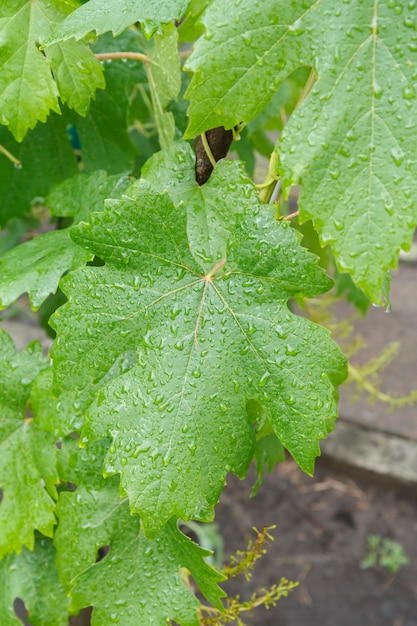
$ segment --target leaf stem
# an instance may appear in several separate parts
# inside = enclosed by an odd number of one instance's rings
[[[108,60],[127,59],[131,59],[145,62],[146,63],[150,63],[151,59],[146,55],[142,53],[134,52],[130,52],[126,51],[126,52],[120,51],[122,52],[108,52],[95,54],[95,57],[99,60]]]
[[[277,158],[277,154],[275,150],[272,153],[269,163],[268,172],[265,181],[261,185],[257,185],[260,190],[259,196],[262,203],[268,204],[274,191],[278,178],[276,171]]]
[[[214,169],[216,166],[216,160],[212,152],[205,133],[204,130],[201,134],[201,138],[204,149],[208,157],[210,162]]]
[[[294,110],[296,110],[302,103],[309,94],[317,79],[317,75],[314,69],[315,68],[312,68],[309,75],[305,85],[301,93]]]
[[[22,163],[15,157],[1,144],[0,145],[0,152],[4,154],[7,158],[17,166],[20,167],[22,166]]]

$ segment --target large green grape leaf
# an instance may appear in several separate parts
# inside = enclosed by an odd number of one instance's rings
[[[181,569],[186,568],[194,578],[200,590],[210,602],[220,608],[220,599],[224,594],[216,584],[224,577],[205,563],[204,558],[208,553],[193,543],[179,531],[173,519],[153,541],[145,537],[138,517],[130,514],[127,499],[120,500],[117,481],[109,479],[106,484],[93,490],[79,486],[74,493],[62,492],[57,508],[59,527],[55,536],[55,544],[57,548],[57,565],[62,579],[71,596],[71,605],[75,610],[93,604],[92,626],[111,623],[135,626],[139,624],[166,624],[168,618],[184,625],[197,626],[199,622],[196,611],[200,604],[181,578]],[[100,562],[96,563],[97,551],[104,546],[108,546],[109,552]],[[74,535],[78,541],[73,542]]]
[[[289,122],[278,147],[280,158],[279,169],[284,178],[284,188],[297,182],[303,185],[300,207],[302,220],[312,219],[323,244],[331,244],[340,271],[348,273],[373,302],[381,303],[388,270],[396,265],[399,249],[408,247],[417,221],[416,196],[416,148],[413,140],[417,110],[417,99],[414,85],[417,56],[416,18],[414,5],[353,1],[335,7],[331,0],[273,1],[268,4],[246,0],[239,2],[235,19],[223,19],[224,2],[214,0],[202,18],[207,32],[198,42],[187,64],[194,73],[187,95],[191,101],[188,137],[220,124],[229,128],[242,120],[249,121],[265,106],[277,87],[294,68],[303,64],[314,66],[319,78],[315,87]]]
[[[14,2],[2,3],[0,7],[0,31],[2,35],[2,45],[0,49],[0,62],[2,69],[0,76],[0,123],[7,125],[17,140],[21,141],[28,130],[34,127],[38,120],[45,121],[50,111],[60,112],[57,96],[80,114],[84,115],[97,88],[105,88],[101,66],[85,43],[73,41],[55,44],[46,48],[43,55],[36,44],[49,38],[53,29],[79,4],[74,0],[69,0],[51,3],[46,0],[18,0]]]
[[[32,204],[36,201],[43,201],[51,189],[66,178],[74,175],[77,171],[77,162],[66,133],[64,120],[60,116],[51,115],[46,124],[40,124],[33,130],[29,132],[21,144],[17,143],[7,129],[0,126],[0,144],[6,148],[20,164],[15,164],[3,154],[0,153],[0,226],[4,226],[11,218],[19,217],[29,212]]]
[[[287,298],[303,294],[309,298],[328,289],[331,283],[309,253],[299,246],[296,234],[284,224],[274,222],[272,212],[259,203],[254,188],[244,201],[244,214],[231,232],[224,259],[205,270],[206,259],[212,254],[208,236],[203,258],[194,259],[189,249],[186,223],[192,208],[175,207],[167,194],[160,194],[142,180],[119,201],[108,202],[105,212],[72,229],[74,238],[105,260],[104,267],[82,268],[64,279],[62,286],[69,301],[55,313],[53,324],[58,336],[53,352],[58,397],[70,392],[73,406],[86,407],[96,397],[87,414],[82,436],[83,444],[109,436],[113,439],[105,462],[106,474],[121,473],[122,492],[128,493],[132,509],[140,513],[148,534],[154,534],[173,516],[210,520],[228,471],[243,477],[254,453],[254,415],[263,412],[277,435],[305,471],[312,473],[319,439],[326,436],[336,416],[335,386],[346,376],[345,361],[325,330],[289,312]],[[223,209],[219,201],[217,208],[220,222]],[[125,372],[120,375],[121,363],[126,363]]]
[[[72,38],[80,39],[93,30],[100,35],[110,30],[116,36],[138,21],[142,24],[143,29],[147,36],[151,36],[161,24],[166,24],[174,20],[180,20],[188,5],[188,0],[90,0],[74,12],[61,24],[55,32],[51,42],[61,41]]]
[[[60,582],[55,564],[56,553],[51,540],[38,535],[32,552],[25,547],[20,555],[15,554],[5,557],[0,563],[0,613],[2,626],[21,626],[22,622],[17,617],[14,610],[14,602],[18,597],[23,601],[28,612],[31,626],[68,626],[68,609],[69,601]]]
[[[144,168],[147,180],[155,185],[159,184],[160,190],[169,189],[171,197],[177,206],[184,201],[187,208],[186,228],[188,240],[191,244],[191,250],[196,262],[202,264],[202,268],[207,272],[226,255],[226,244],[231,235],[237,216],[242,213],[245,205],[250,208],[253,198],[253,188],[248,178],[243,174],[241,165],[234,162],[219,162],[210,180],[201,188],[196,183],[195,178],[193,150],[186,142],[173,145],[170,149],[155,154]],[[74,424],[71,417],[65,418],[65,405],[69,404],[70,415],[74,416],[74,408],[71,399],[72,387],[86,391],[90,402],[100,376],[89,367],[88,373],[83,370],[79,378],[75,372],[80,371],[76,349],[71,359],[62,364],[63,370],[63,379],[67,379],[67,393],[68,403],[62,401],[58,419],[64,428],[65,419],[69,419],[67,430],[58,431],[62,434],[69,432]],[[115,366],[107,376],[114,377],[129,369],[136,361],[136,343],[128,339],[125,350],[119,357]],[[94,351],[95,336],[88,331],[95,358],[100,360],[101,377],[107,370],[109,362],[108,354]],[[85,404],[77,399],[76,405],[82,410]],[[66,189],[69,183],[64,183],[59,189]],[[62,202],[59,200],[59,212],[62,213]],[[87,202],[89,198],[84,191],[84,197]],[[54,206],[58,202],[54,194]],[[86,336],[83,341],[90,341]],[[89,297],[85,303],[88,307]],[[77,202],[78,194],[74,194]],[[98,210],[93,206],[91,210]]]
[[[37,309],[48,296],[56,291],[60,278],[66,271],[75,269],[93,258],[92,253],[74,243],[70,236],[70,228],[46,233],[15,247],[4,254],[0,260],[0,307],[4,308],[26,291],[29,295],[32,308]],[[52,212],[58,215],[73,216],[76,223],[90,212],[103,210],[105,197],[119,197],[129,184],[128,178],[124,176],[107,177],[105,172],[99,171],[92,175],[79,175],[66,181],[52,191],[48,199]]]
[[[0,332],[0,489],[4,492],[0,505],[0,557],[14,551],[20,552],[23,545],[33,550],[35,528],[48,536],[52,536],[55,519],[53,512],[55,504],[51,496],[56,497],[55,485],[58,481],[55,465],[55,440],[47,433],[40,429],[33,419],[25,416],[25,406],[30,394],[31,383],[40,371],[48,366],[48,362],[42,355],[41,345],[37,342],[29,345],[23,353],[16,353],[14,343],[4,330]]]

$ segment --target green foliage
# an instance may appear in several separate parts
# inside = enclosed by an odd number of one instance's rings
[[[17,353],[10,337],[2,330],[0,334],[0,349],[2,357],[0,371],[0,384],[2,391],[0,401],[1,412],[0,423],[0,483],[3,494],[0,509],[0,557],[15,551],[19,553],[24,545],[33,550],[34,542],[34,530],[38,529],[46,536],[52,536],[55,522],[53,498],[57,496],[55,485],[58,481],[55,465],[55,441],[49,434],[44,432],[33,419],[26,417],[26,404],[30,396],[31,385],[39,372],[48,366],[47,360],[42,357],[40,343],[31,343],[23,353]]]
[[[397,573],[400,568],[408,564],[409,560],[404,551],[403,547],[397,542],[385,537],[376,534],[368,535],[367,542],[367,554],[361,564],[362,569],[379,566],[386,569],[393,574]]]
[[[36,310],[50,293],[55,293],[61,276],[69,270],[73,270],[91,260],[94,256],[73,243],[70,236],[70,228],[60,230],[53,230],[15,247],[5,254],[0,262],[0,303],[2,307],[7,306],[25,292],[29,294],[32,307]],[[69,178],[61,185],[54,188],[48,200],[52,214],[73,218],[73,224],[86,217],[90,211],[102,210],[103,201],[109,195],[116,197],[126,188],[128,181],[126,177],[106,177],[105,172],[98,171],[92,176]]]
[[[227,598],[225,610],[220,612],[215,608],[208,607],[203,605],[200,610],[201,618],[200,623],[204,626],[212,626],[230,623],[236,623],[240,626],[245,626],[240,614],[253,610],[260,605],[268,609],[280,599],[287,596],[298,584],[282,578],[278,584],[274,584],[268,589],[264,589],[259,593],[253,593],[249,600],[243,601],[239,596]],[[256,535],[256,541],[250,540],[244,551],[239,551],[231,557],[230,562],[222,570],[223,575],[228,579],[243,574],[246,580],[250,580],[255,564],[267,551],[265,547],[273,538],[270,532],[274,527],[264,527],[261,532],[254,528]]]
[[[0,224],[3,228],[10,219],[23,216],[37,202],[42,202],[53,187],[77,172],[76,160],[65,131],[65,124],[62,118],[52,114],[47,124],[39,124],[33,131],[29,131],[23,143],[16,142],[6,128],[0,126],[0,146],[9,152],[14,161],[0,153]]]
[[[14,609],[14,600],[19,597],[24,603],[30,615],[30,623],[34,626],[66,626],[68,622],[68,608],[69,602],[61,583],[55,563],[56,553],[51,540],[38,534],[32,551],[24,547],[20,554],[15,553],[5,557],[0,563],[0,613],[3,626],[21,626],[21,622],[16,616]],[[47,596],[45,590],[49,591]]]
[[[0,20],[2,35],[2,45],[0,53],[2,72],[0,79],[0,99],[1,123],[7,125],[17,140],[21,142],[28,129],[33,128],[38,120],[45,121],[50,111],[59,112],[58,96],[79,114],[84,116],[96,89],[105,87],[101,66],[85,42],[63,41],[46,47],[43,54],[37,46],[38,41],[48,39],[56,27],[77,4],[76,0],[52,3],[44,0],[16,0],[4,3],[0,9]]]
[[[347,362],[325,328],[293,312],[293,300],[314,309],[315,297],[331,289],[333,272],[337,287],[364,313],[369,303],[388,299],[389,275],[401,248],[408,248],[415,224],[416,143],[414,139],[416,42],[414,9],[352,0],[335,9],[331,1],[192,1],[8,0],[1,5],[0,162],[0,307],[15,306],[22,293],[57,333],[48,358],[35,342],[19,353],[4,330],[0,334],[0,623],[15,625],[14,599],[23,599],[32,625],[67,625],[69,614],[93,605],[92,624],[217,624],[241,621],[241,612],[273,604],[295,586],[284,580],[244,602],[224,595],[218,584],[235,571],[247,574],[262,551],[267,529],[222,573],[207,564],[207,553],[179,529],[211,520],[230,471],[243,479],[252,460],[258,474],[253,494],[288,450],[304,471],[312,474],[320,442],[335,425],[338,387],[348,375]],[[205,185],[196,184],[194,148],[185,140],[203,132],[197,160],[213,159],[205,130],[235,129],[232,150],[246,162],[220,159]],[[285,198],[293,183],[302,183],[298,221],[285,213]],[[259,177],[259,155],[270,159],[259,189],[252,180]],[[46,218],[36,228],[35,205]],[[196,586],[209,604],[197,600]]]

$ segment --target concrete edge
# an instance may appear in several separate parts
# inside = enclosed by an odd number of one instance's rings
[[[340,416],[336,423],[336,428],[321,444],[322,455],[325,460],[329,460],[336,465],[354,469],[357,473],[368,474],[387,481],[405,486],[417,486],[417,441],[389,433],[372,429],[350,422]]]

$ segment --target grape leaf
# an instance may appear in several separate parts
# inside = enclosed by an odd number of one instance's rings
[[[168,618],[185,625],[199,625],[196,610],[200,604],[181,578],[181,569],[186,568],[194,578],[201,591],[213,605],[221,608],[220,598],[225,594],[215,584],[224,578],[204,562],[203,556],[210,554],[193,543],[178,530],[176,523],[172,519],[153,541],[146,538],[141,527],[139,518],[130,514],[127,499],[120,500],[117,481],[110,479],[101,487],[94,490],[78,487],[75,493],[62,493],[57,508],[60,523],[55,538],[57,550],[57,564],[62,580],[70,591],[72,608],[78,609],[90,605],[94,606],[92,625],[119,623],[125,626],[150,623],[165,625]],[[103,546],[109,546],[109,554],[96,564],[96,553]],[[71,541],[75,533],[78,542]]]
[[[90,217],[90,223],[76,226],[72,232],[77,242],[93,250],[107,263],[102,267],[80,269],[64,279],[62,287],[70,301],[55,313],[53,324],[58,336],[53,352],[57,396],[69,390],[79,407],[87,406],[97,394],[88,412],[82,435],[83,444],[109,436],[113,439],[105,464],[106,475],[120,472],[122,491],[128,494],[132,509],[140,513],[146,532],[154,536],[171,516],[210,520],[228,471],[243,477],[253,455],[254,435],[252,420],[246,410],[247,400],[259,403],[279,439],[306,472],[313,472],[314,458],[319,452],[318,441],[332,428],[336,412],[334,386],[346,377],[345,361],[325,330],[289,312],[287,298],[303,294],[310,297],[327,290],[332,283],[314,263],[314,257],[298,246],[297,236],[286,224],[275,223],[271,212],[258,202],[255,189],[244,205],[245,212],[232,231],[226,250],[227,257],[204,274],[200,273],[206,261],[192,257],[186,232],[187,213],[183,206],[175,207],[166,193],[158,194],[147,182],[140,181],[119,201],[108,202],[105,213]],[[136,352],[137,365],[130,363],[125,374],[114,374],[111,367]],[[207,238],[205,256],[211,255],[211,240]]]
[[[95,57],[90,48],[83,42],[70,40],[45,47],[44,52],[51,65],[61,101],[80,115],[85,116],[89,109],[91,101],[95,96],[97,89],[104,89],[106,85],[101,64]]]
[[[23,600],[26,609],[29,613],[31,626],[68,626],[68,608],[69,602],[58,577],[58,573],[55,564],[55,550],[50,539],[38,536],[33,551],[24,548],[21,554],[6,556],[0,563],[0,613],[2,620],[2,626],[22,626],[22,621],[16,617],[14,609],[14,602],[17,597]]]
[[[37,46],[37,42],[49,38],[53,29],[77,4],[71,0],[66,2],[52,3],[45,0],[19,0],[14,3],[2,3],[0,10],[0,29],[2,33],[2,45],[0,49],[0,61],[2,68],[0,79],[0,99],[1,123],[7,125],[17,140],[21,141],[28,130],[34,127],[38,120],[45,121],[50,111],[59,112],[58,93],[61,99],[80,114],[85,114],[97,88],[105,88],[101,66],[85,43],[73,41],[55,44],[46,48],[43,55]]]
[[[279,170],[283,176],[285,189],[296,182],[303,185],[300,206],[302,220],[312,219],[323,244],[331,244],[340,271],[349,273],[355,282],[373,302],[381,304],[388,269],[396,266],[399,248],[408,249],[417,220],[417,214],[413,199],[417,191],[416,166],[417,159],[413,136],[417,106],[414,70],[417,60],[416,22],[413,7],[404,8],[394,3],[366,3],[357,0],[335,7],[328,0],[293,2],[276,0],[267,4],[245,0],[238,4],[239,20],[224,20],[224,2],[214,0],[202,18],[207,32],[197,43],[187,65],[194,73],[187,95],[190,100],[188,137],[221,124],[229,129],[241,120],[249,121],[265,106],[277,87],[289,73],[302,64],[314,66],[319,77],[315,87],[291,119],[278,146],[280,158]]]
[[[242,172],[242,167],[236,163],[223,161],[219,162],[210,180],[201,188],[196,183],[195,178],[193,150],[186,142],[172,145],[169,150],[162,151],[153,156],[143,169],[147,180],[158,185],[161,191],[168,188],[176,206],[184,200],[189,208],[187,216],[187,236],[192,245],[191,251],[196,261],[207,272],[226,255],[226,243],[231,234],[237,215],[241,214],[246,203],[249,209],[253,198],[253,189],[249,180]],[[85,388],[87,379],[98,379],[96,372],[92,377],[84,372],[79,379],[72,377],[79,369],[78,359],[74,351],[74,366],[67,360],[67,369],[63,377],[68,380],[67,389],[73,384],[77,388]],[[121,369],[117,375],[133,366],[136,358],[132,361],[129,350],[136,351],[136,344],[128,341],[125,352],[120,360]],[[107,371],[109,362],[108,355],[98,353],[95,358],[101,358],[102,372]],[[93,350],[94,336],[88,331],[92,341],[91,346]],[[66,189],[67,182],[59,188]],[[77,400],[80,409],[84,405]],[[85,191],[84,198],[88,201]],[[85,336],[84,341],[89,341]]]
[[[55,505],[52,497],[56,497],[55,485],[58,481],[55,466],[55,441],[51,436],[40,429],[33,419],[25,417],[25,406],[30,394],[30,386],[37,374],[48,366],[48,362],[42,355],[41,345],[37,342],[32,343],[21,353],[16,353],[13,342],[5,331],[0,331],[0,353],[2,357],[0,368],[0,487],[3,492],[3,498],[0,504],[0,557],[14,551],[20,552],[23,545],[33,550],[35,527],[47,536],[52,536],[55,520],[53,512]],[[46,489],[41,485],[43,480]]]
[[[189,0],[89,0],[89,2],[80,7],[75,11],[58,27],[49,43],[73,38],[80,39],[93,30],[100,35],[110,30],[116,36],[136,22],[141,22],[145,34],[149,37],[156,31],[161,24],[166,24],[174,20],[180,20],[187,7]]]
[[[32,203],[44,200],[52,187],[77,172],[77,162],[66,133],[64,120],[56,115],[51,115],[46,124],[39,124],[34,130],[29,132],[21,144],[17,143],[6,128],[0,126],[0,144],[6,148],[20,164],[15,164],[4,155],[0,153],[0,226],[4,226],[10,218],[22,216],[30,210]]]
[[[413,68],[417,61],[417,36],[408,27],[410,20],[415,22],[414,10],[406,9],[406,15],[396,13],[395,7],[385,3],[352,6],[352,13],[344,15],[343,24],[350,24],[345,46],[341,45],[336,60],[323,52],[320,78],[311,95],[288,125],[279,148],[285,186],[298,182],[302,182],[303,190],[300,199],[301,216],[304,221],[311,218],[323,244],[330,244],[340,271],[349,274],[357,285],[373,303],[382,304],[387,273],[390,268],[396,267],[400,248],[408,249],[417,223],[417,211],[413,198],[417,192],[417,158],[412,121],[417,113],[417,100],[413,85],[415,78]]]
[[[92,254],[74,243],[70,236],[70,228],[57,231],[52,231],[41,235],[20,245],[5,253],[0,260],[0,307],[4,308],[14,301],[26,291],[29,295],[32,308],[37,309],[48,296],[56,291],[60,278],[66,271],[75,269],[93,258]],[[49,197],[52,211],[59,215],[74,216],[76,222],[86,217],[90,211],[99,211],[103,209],[104,199],[109,196],[118,197],[129,184],[127,177],[121,176],[107,177],[105,173],[99,171],[90,176],[82,175],[68,180],[53,190]]]

